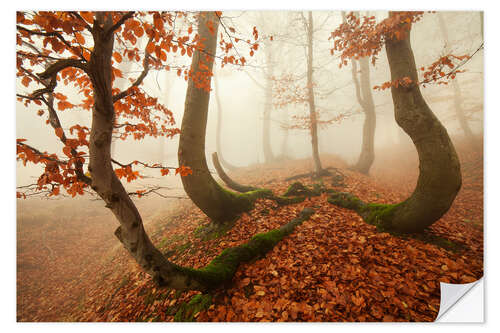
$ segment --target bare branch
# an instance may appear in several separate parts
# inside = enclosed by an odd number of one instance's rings
[[[49,36],[55,37],[62,41],[70,50],[72,48],[71,44],[67,41],[64,38],[60,32],[55,31],[47,32],[37,31],[31,30],[19,25],[16,25],[16,29],[24,31],[32,35]]]
[[[77,18],[83,23],[82,25],[90,32],[92,32],[92,28],[84,19],[78,12],[72,11],[68,13],[72,14],[71,15]]]
[[[150,54],[145,49],[145,54],[143,62],[143,70],[139,77],[136,80],[129,88],[113,96],[113,102],[115,102],[129,95],[129,92],[132,87],[136,87],[139,86],[147,75],[149,71],[149,62]],[[146,46],[152,41],[153,37],[150,37]]]
[[[57,61],[52,64],[43,72],[38,74],[38,76],[42,79],[47,79],[56,74],[62,70],[69,67],[75,67],[84,70],[86,73],[87,69],[87,65],[83,62],[81,60],[70,58],[72,59],[62,59]]]

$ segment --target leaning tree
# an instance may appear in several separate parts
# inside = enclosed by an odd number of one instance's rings
[[[444,79],[453,79],[459,71],[453,60],[465,61],[467,56],[460,57],[449,55],[442,57],[430,66],[423,76],[425,80],[419,81],[416,64],[410,42],[410,33],[412,25],[421,19],[423,12],[390,12],[389,17],[377,24],[374,16],[358,18],[350,12],[347,18],[347,22],[342,24],[333,32],[331,37],[334,41],[333,51],[341,52],[343,64],[349,59],[370,56],[374,64],[378,54],[385,47],[392,80],[374,88],[382,89],[390,87],[394,106],[395,121],[411,138],[417,150],[419,159],[419,175],[416,187],[411,195],[403,202],[388,205],[378,204],[368,204],[347,193],[336,193],[330,196],[329,202],[356,210],[367,222],[375,225],[384,230],[392,230],[400,232],[418,232],[433,224],[449,210],[461,186],[460,164],[455,149],[445,128],[430,109],[421,94],[419,85],[424,82],[428,83]],[[451,70],[444,73],[446,67]]]
[[[196,172],[181,178],[185,191],[191,199],[214,223],[219,224],[234,220],[240,214],[251,209],[255,200],[260,197],[270,195],[270,190],[260,189],[240,194],[234,193],[224,188],[212,177],[206,161],[205,142],[212,70],[216,55],[218,30],[220,17],[217,13],[207,12],[199,16],[198,34],[204,45],[203,52],[194,52],[191,67],[191,76],[188,83],[178,151],[179,165],[187,165]],[[225,56],[222,63],[245,63],[244,57],[237,60],[234,56],[229,57]],[[233,43],[222,43],[226,50],[234,48]],[[257,40],[256,30],[254,27],[254,36]],[[253,46],[252,51],[258,48]]]
[[[62,153],[44,151],[25,139],[17,139],[17,159],[23,163],[43,164],[44,170],[35,184],[18,187],[17,198],[23,198],[35,192],[52,196],[60,194],[62,189],[72,196],[92,190],[104,201],[119,223],[115,235],[138,264],[160,285],[181,290],[189,289],[208,290],[230,281],[240,263],[261,256],[312,214],[312,210],[305,210],[288,224],[271,232],[254,236],[248,243],[225,250],[205,267],[198,269],[179,266],[169,261],[152,243],[144,228],[142,217],[120,179],[131,181],[140,177],[139,171],[132,169],[137,165],[159,169],[162,174],[167,174],[170,168],[166,166],[152,165],[137,161],[126,164],[111,159],[111,144],[113,133],[124,138],[131,136],[140,140],[147,135],[170,137],[180,132],[173,127],[173,114],[143,89],[144,80],[151,68],[166,69],[167,52],[178,52],[193,57],[191,67],[177,69],[180,76],[184,73],[188,86],[187,111],[194,95],[207,101],[203,94],[209,90],[211,72],[207,70],[215,55],[209,49],[216,33],[215,28],[221,13],[139,12],[17,12],[17,81],[28,89],[27,93],[18,90],[17,97],[26,107],[33,104],[42,108],[37,112],[41,117],[47,112],[47,121],[62,145]],[[117,80],[124,75],[118,66],[125,59],[137,62],[142,60],[143,70],[130,84],[126,90],[117,89]],[[69,108],[90,109],[92,118],[90,128],[78,124],[62,124],[58,113]],[[194,162],[192,168],[182,165],[176,170],[185,178],[200,171]],[[62,93],[61,87],[78,89],[81,100],[74,94]],[[143,51],[135,47],[140,38],[148,40]],[[187,120],[183,118],[183,128],[191,135],[200,135],[189,131]],[[127,124],[116,124],[119,115],[128,120]],[[186,29],[178,30],[180,18],[185,21]],[[143,195],[145,191],[137,191],[136,195]],[[197,28],[194,34],[193,21]],[[88,164],[88,171],[83,170]]]

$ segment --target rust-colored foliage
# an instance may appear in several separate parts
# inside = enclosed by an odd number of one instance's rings
[[[83,168],[88,154],[90,129],[80,124],[70,124],[68,133],[63,130],[57,114],[69,109],[81,112],[92,110],[94,102],[92,85],[85,69],[92,57],[94,44],[92,30],[100,28],[94,26],[95,12],[17,12],[16,57],[18,80],[29,92],[17,94],[17,99],[27,107],[33,103],[44,108],[37,111],[38,116],[47,116],[46,121],[54,130],[56,135],[63,144],[62,154],[43,152],[21,139],[17,143],[17,157],[25,166],[27,162],[36,164],[41,163],[46,165],[44,174],[40,176],[35,190],[56,195],[60,193],[61,186],[71,195],[81,194],[91,182]],[[113,136],[125,140],[129,138],[140,140],[148,136],[171,138],[181,132],[176,128],[172,112],[155,97],[151,96],[142,88],[142,84],[150,69],[159,70],[176,70],[178,75],[187,80],[192,77],[199,89],[210,90],[211,71],[200,71],[194,76],[187,66],[177,66],[167,61],[167,54],[176,54],[191,58],[195,50],[204,48],[203,41],[193,29],[192,22],[196,13],[180,12],[110,12],[114,25],[114,49],[111,56],[115,121]],[[220,37],[220,45],[225,54],[221,61],[222,65],[229,63],[242,66],[247,61],[235,51],[233,44],[243,40],[227,33]],[[117,162],[120,167],[115,170],[118,177],[132,181],[140,177],[139,172],[132,169],[132,164],[124,166]],[[79,99],[70,100],[59,86],[66,86],[77,90]],[[131,63],[142,64],[143,70],[139,75],[122,70]],[[247,41],[251,54],[258,49],[258,33],[254,27],[254,42]],[[180,166],[175,173],[184,176],[193,171],[187,166]],[[163,177],[168,174],[168,167],[157,167]],[[178,29],[181,20],[188,29]],[[118,87],[125,83],[129,86],[122,91]],[[216,12],[218,18],[222,20],[222,12]],[[55,163],[59,168],[48,168]],[[16,197],[26,197],[21,192]],[[151,167],[145,163],[140,163],[146,167]],[[236,30],[230,27],[231,32]]]
[[[391,40],[401,40],[406,38],[411,25],[421,20],[425,12],[419,11],[414,11],[410,12],[395,12],[387,18],[380,22],[376,22],[375,16],[366,16],[359,18],[352,12],[347,15],[345,24],[344,22],[331,34],[330,39],[333,40],[333,47],[330,51],[332,55],[339,51],[341,60],[339,67],[347,65],[349,59],[359,59],[363,57],[370,57],[373,65],[376,63],[377,57],[386,41]],[[429,66],[421,68],[423,79],[416,83],[423,85],[432,83],[441,84],[447,84],[449,80],[454,79],[458,73],[464,72],[456,67],[463,61],[469,59],[470,55],[459,55],[448,54],[442,56]],[[372,87],[377,90],[382,90],[392,87],[405,86],[409,86],[413,83],[410,78],[406,77],[383,83]],[[445,72],[445,67],[449,67],[449,71]]]
[[[213,305],[195,316],[196,321],[433,321],[439,310],[440,295],[439,282],[468,283],[480,278],[483,272],[482,154],[458,144],[457,148],[463,165],[464,181],[462,188],[450,211],[431,228],[431,233],[465,244],[466,248],[456,253],[419,240],[398,238],[387,233],[379,233],[352,211],[328,204],[326,195],[311,198],[302,203],[280,207],[273,201],[260,199],[253,210],[241,216],[230,230],[218,237],[200,238],[199,228],[210,224],[205,215],[190,203],[173,201],[167,211],[161,211],[158,219],[158,207],[165,207],[165,202],[141,200],[138,208],[146,213],[145,221],[161,251],[170,254],[169,259],[182,266],[203,267],[224,249],[245,243],[257,233],[269,231],[287,222],[306,206],[317,206],[315,214],[262,258],[239,268],[230,287],[214,292]],[[64,223],[21,225],[18,232],[18,301],[18,321],[51,321],[65,320],[82,321],[171,321],[180,304],[190,300],[197,292],[192,291],[181,293],[156,287],[150,279],[124,250],[116,247],[116,240],[111,236],[114,225],[98,214],[85,223],[64,211]],[[389,152],[380,154],[373,168],[373,176],[369,177],[344,169],[346,165],[332,156],[322,156],[325,163],[339,168],[345,174],[344,185],[336,189],[352,192],[364,200],[385,203],[398,202],[412,191],[417,178],[416,154],[395,148]],[[290,162],[287,168],[241,169],[234,177],[259,185],[265,183],[277,193],[283,193],[289,184],[279,181],[293,174],[309,170],[309,160]],[[73,251],[68,242],[79,244],[79,251]],[[96,236],[82,239],[82,232]],[[324,184],[331,184],[331,178],[325,177]]]

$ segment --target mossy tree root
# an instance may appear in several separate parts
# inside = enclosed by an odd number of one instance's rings
[[[338,206],[356,211],[363,219],[367,223],[376,226],[379,231],[396,231],[400,232],[403,230],[398,230],[397,226],[392,225],[392,219],[395,208],[402,204],[401,203],[395,204],[376,204],[366,203],[351,193],[343,192],[338,192],[333,190],[329,190],[330,195],[327,200],[330,203]]]
[[[383,232],[387,232],[397,237],[404,238],[413,238],[442,248],[454,252],[458,252],[466,248],[465,244],[447,239],[440,236],[429,233],[424,233],[423,230],[414,231],[399,227],[394,221],[395,215],[399,213],[399,209],[405,204],[405,201],[395,204],[386,204],[366,203],[354,195],[344,192],[339,192],[332,190],[327,190],[330,194],[327,200],[330,203],[338,206],[356,211],[363,219],[367,223],[376,226],[378,231]]]
[[[240,211],[247,211],[252,209],[256,199],[265,198],[273,200],[280,206],[303,202],[307,197],[318,196],[322,193],[323,189],[322,185],[314,184],[312,189],[309,188],[298,182],[293,183],[282,196],[273,194],[271,190],[254,187],[240,184],[231,179],[225,172],[219,162],[216,151],[212,155],[213,162],[219,176],[230,189],[241,193],[234,193],[224,189],[226,192],[230,201],[233,201],[235,205],[241,206]]]
[[[298,203],[302,202],[308,197],[313,195],[312,193],[317,193],[297,182],[295,186],[302,189],[302,192],[296,191],[293,193],[288,189],[283,196],[276,195],[270,190],[240,184],[231,179],[225,172],[219,162],[216,151],[212,155],[213,162],[219,176],[230,189],[241,193],[234,193],[225,189],[221,186],[220,186],[227,194],[228,200],[233,202],[233,204],[238,206],[241,212],[250,210],[252,209],[256,199],[263,198],[274,200],[280,206]],[[297,197],[290,197],[293,195]],[[318,195],[321,193],[315,194],[314,195]]]
[[[191,285],[202,286],[202,291],[210,290],[229,283],[232,279],[239,265],[245,262],[249,262],[263,256],[275,246],[280,241],[286,236],[290,234],[295,228],[309,218],[315,211],[311,208],[304,208],[298,216],[278,229],[274,229],[268,232],[255,235],[250,241],[242,245],[225,249],[221,254],[214,259],[205,267],[198,269],[177,266],[178,270],[192,279],[194,283]]]
[[[334,178],[338,180],[338,179],[343,180],[344,177],[340,169],[333,167],[329,167],[322,169],[319,173],[315,172],[310,172],[296,175],[285,178],[284,181],[292,181],[297,180],[303,178],[310,178],[315,179],[328,176],[332,176],[332,174]],[[334,170],[334,173],[330,172]]]
[[[235,191],[243,193],[246,192],[258,190],[259,188],[256,187],[243,185],[236,182],[231,178],[227,175],[220,163],[219,160],[217,152],[212,153],[212,160],[215,168],[219,176],[229,188]]]

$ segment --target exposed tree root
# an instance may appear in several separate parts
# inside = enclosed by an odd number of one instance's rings
[[[219,161],[217,152],[212,153],[212,160],[215,168],[219,176],[229,188],[238,192],[242,193],[257,190],[259,189],[257,187],[242,185],[236,182],[227,175],[221,165]]]
[[[392,219],[395,213],[396,208],[404,202],[393,204],[385,204],[367,203],[361,200],[353,194],[345,192],[338,192],[334,190],[328,190],[329,196],[327,200],[330,203],[338,206],[356,211],[363,219],[367,223],[376,226],[378,231],[383,232],[387,232],[394,236],[405,239],[410,238],[417,239],[424,242],[432,244],[450,251],[456,252],[464,249],[465,245],[461,243],[449,240],[438,235],[433,234],[427,230],[419,232],[403,232],[392,225]]]
[[[226,249],[206,266],[199,269],[195,269],[186,267],[176,266],[178,271],[193,280],[192,286],[201,286],[200,290],[207,291],[230,283],[239,265],[242,263],[251,261],[263,256],[275,246],[280,241],[286,236],[293,232],[296,226],[300,225],[311,216],[315,211],[311,208],[304,208],[299,215],[299,216],[277,229],[264,233],[257,234],[248,242],[239,246],[228,248]]]
[[[212,155],[214,165],[220,177],[229,188],[242,193],[236,195],[239,197],[247,196],[249,200],[248,211],[252,208],[256,199],[263,198],[274,200],[279,206],[302,202],[308,197],[315,196],[319,196],[323,190],[322,186],[317,184],[313,185],[313,189],[310,189],[298,182],[293,183],[282,196],[273,194],[271,190],[257,188],[257,187],[248,186],[239,184],[230,178],[224,171],[218,161],[217,154],[215,151]]]
[[[284,181],[291,181],[299,179],[306,178],[317,179],[326,176],[331,176],[332,174],[329,170],[334,170],[336,174],[335,177],[339,176],[343,177],[343,175],[338,168],[332,167],[327,167],[327,168],[320,170],[322,171],[318,174],[317,172],[311,172],[295,175],[284,179]]]

